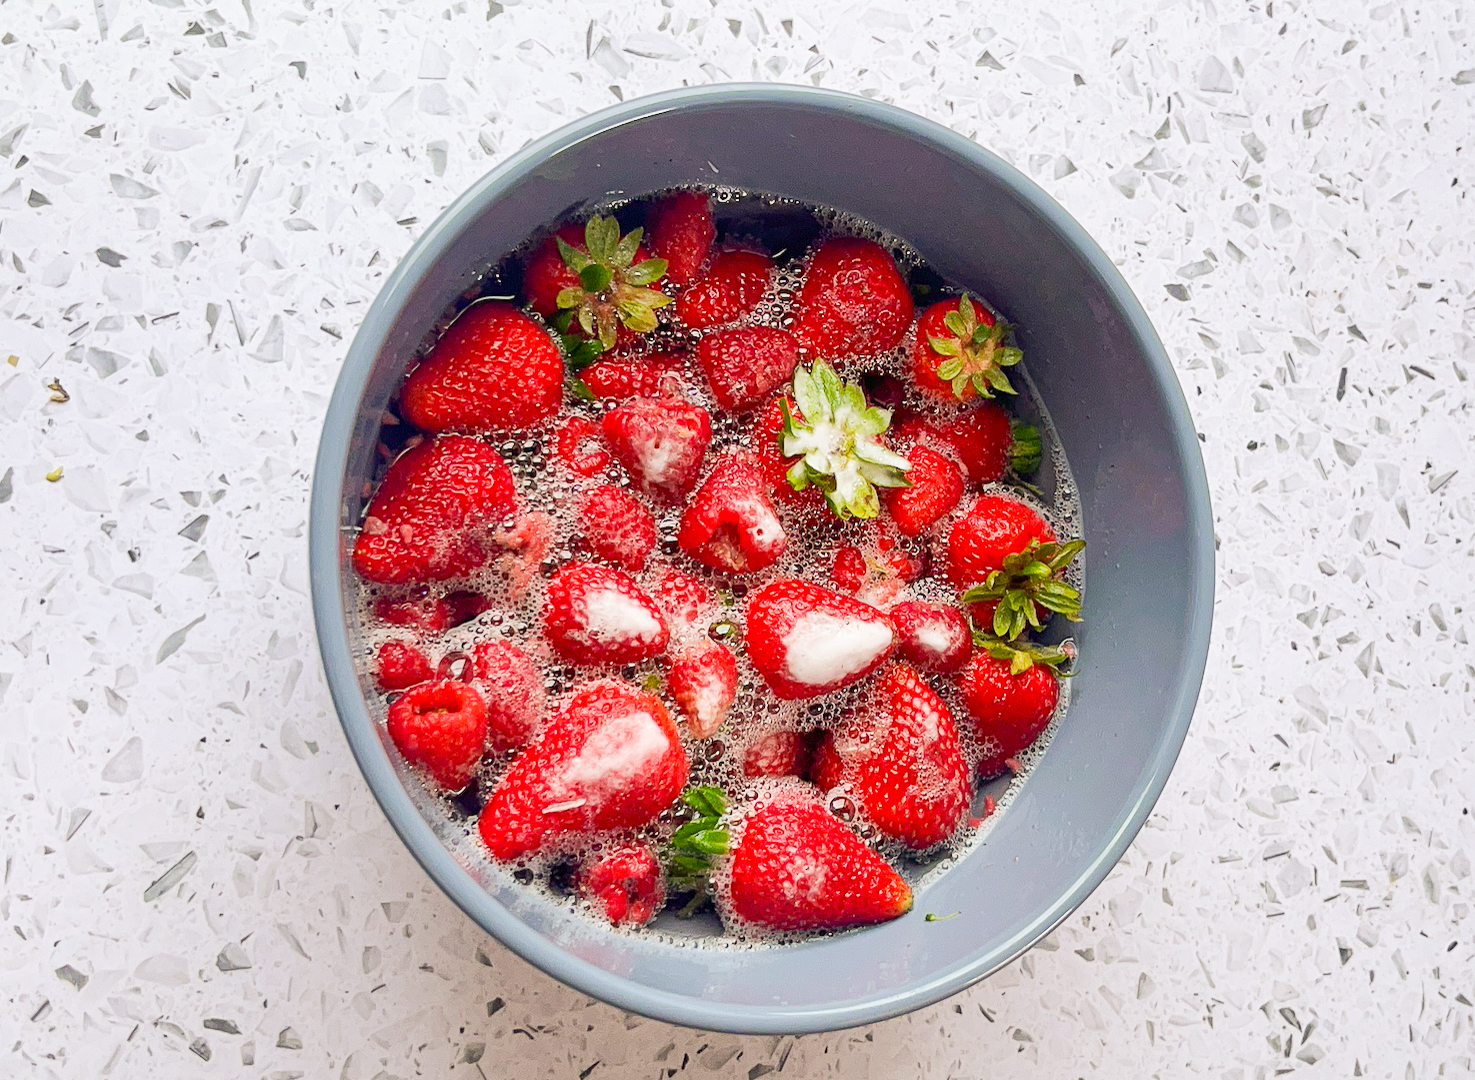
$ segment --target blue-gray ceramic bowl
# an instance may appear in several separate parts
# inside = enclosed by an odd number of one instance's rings
[[[1175,376],[1147,316],[1109,259],[1065,211],[1022,174],[977,144],[945,128],[887,104],[806,86],[726,85],[676,91],[629,102],[578,121],[514,154],[471,188],[427,229],[390,278],[361,323],[332,396],[318,454],[311,508],[311,575],[317,627],[328,682],[353,753],[390,822],[430,876],[470,917],[522,957],[567,984],[622,1008],[679,1024],[734,1032],[799,1033],[841,1028],[895,1016],[954,994],[1018,957],[1080,905],[1123,854],[1162,791],[1189,727],[1205,662],[1212,608],[1213,548],[1209,498],[1195,431]],[[724,951],[603,930],[495,873],[403,767],[373,713],[345,551],[374,471],[379,420],[417,345],[472,280],[539,226],[618,193],[640,194],[690,182],[720,183],[842,208],[909,240],[939,272],[987,297],[1017,325],[1028,368],[1055,422],[1080,489],[1086,549],[1086,622],[1075,632],[1081,654],[1068,715],[1045,755],[983,844],[919,895],[912,914],[882,926],[778,949]],[[926,922],[927,913],[960,913],[947,921]]]

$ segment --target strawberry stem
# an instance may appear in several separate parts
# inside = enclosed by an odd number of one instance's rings
[[[1004,641],[1013,641],[1029,630],[1038,631],[1044,628],[1038,609],[1062,615],[1071,622],[1081,622],[1082,597],[1077,589],[1063,581],[1064,570],[1086,545],[1084,540],[1076,539],[1064,543],[1032,541],[1025,549],[1005,557],[1002,568],[990,572],[984,582],[965,591],[962,597],[963,603],[992,602],[996,603],[991,628],[993,634]]]
[[[1060,670],[1064,665],[1073,663],[1077,655],[1074,643],[1070,638],[1058,645],[1052,646],[1020,641],[1005,641],[993,635],[974,629],[974,644],[995,660],[1009,661],[1011,675],[1023,674],[1036,664],[1051,667],[1060,677],[1068,677],[1071,673]]]

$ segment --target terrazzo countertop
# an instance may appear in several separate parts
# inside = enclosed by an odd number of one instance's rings
[[[0,1072],[9,1077],[615,1078],[1212,1076],[1455,1077],[1475,1070],[1471,603],[1475,593],[1471,370],[1475,368],[1475,11],[1461,0],[1001,4],[697,0],[624,3],[264,0],[12,0],[0,4],[0,814],[5,845],[0,904]],[[704,1034],[621,1013],[556,984],[484,936],[435,889],[392,834],[351,760],[318,669],[305,576],[305,514],[317,432],[336,373],[364,309],[413,238],[467,185],[525,142],[617,98],[732,78],[813,83],[893,101],[975,137],[1029,173],[1081,221],[1122,269],[1163,336],[1202,434],[1220,541],[1216,630],[1197,717],[1166,792],[1128,855],[1082,909],[1031,953],[973,990],[904,1018],[839,1034],[768,1038]]]

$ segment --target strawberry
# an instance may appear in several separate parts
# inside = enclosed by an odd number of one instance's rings
[[[955,606],[912,600],[895,605],[888,612],[897,626],[899,654],[906,660],[924,670],[946,673],[958,671],[972,654],[972,631],[966,615]]]
[[[666,261],[666,278],[677,285],[686,285],[694,278],[705,262],[716,234],[709,195],[706,191],[683,190],[673,192],[654,202],[648,210],[646,221],[651,247],[657,256]]]
[[[382,597],[376,601],[373,609],[375,618],[386,623],[433,635],[443,633],[450,625],[450,609],[442,599],[430,599],[423,587],[416,591],[422,595],[400,598]]]
[[[801,490],[796,490],[788,479],[788,470],[801,459],[797,456],[785,458],[779,445],[785,425],[785,408],[800,423],[804,418],[791,396],[779,395],[770,401],[755,417],[751,431],[751,443],[754,449],[754,460],[763,476],[766,489],[778,504],[793,509],[802,521],[813,524],[830,518],[822,490],[813,484]]]
[[[547,320],[559,313],[558,297],[565,289],[578,287],[581,283],[578,272],[564,260],[560,252],[558,240],[577,247],[584,247],[584,227],[574,222],[559,227],[555,237],[550,237],[534,250],[524,266],[522,287],[529,306]]]
[[[963,517],[954,522],[948,537],[946,574],[956,588],[965,589],[984,582],[992,571],[1001,569],[1006,557],[1026,549],[1031,542],[1056,542],[1056,536],[1052,528],[1036,510],[1019,500],[1006,495],[987,494],[978,498]]]
[[[491,608],[492,604],[488,598],[476,592],[468,590],[457,590],[447,594],[444,599],[449,627],[459,626],[471,621]]]
[[[542,565],[547,559],[553,542],[554,527],[551,515],[545,511],[533,511],[521,516],[511,525],[498,530],[493,535],[493,539],[502,550],[496,561],[497,570],[505,576],[512,598],[516,600],[524,596],[534,581],[540,576]]]
[[[599,557],[633,572],[643,568],[657,541],[656,523],[649,510],[627,491],[616,486],[605,484],[594,488],[584,495],[579,503],[584,533],[591,547]]]
[[[624,400],[633,397],[659,397],[680,389],[684,360],[679,354],[655,353],[633,358],[621,357],[600,360],[579,371],[579,377],[587,388],[599,399]]]
[[[960,500],[964,491],[963,475],[957,464],[949,457],[923,446],[915,446],[906,454],[911,467],[907,474],[911,486],[890,489],[885,493],[887,509],[898,530],[905,536],[917,537],[952,510]]]
[[[746,636],[750,660],[779,699],[815,698],[855,683],[877,668],[891,654],[895,641],[895,628],[890,618],[874,607],[811,583],[795,579],[781,579],[761,588],[747,603]]]
[[[569,417],[556,436],[555,450],[558,460],[576,474],[588,477],[597,475],[610,465],[613,459],[606,445],[599,425],[586,416],[576,414]]]
[[[482,302],[468,306],[436,343],[428,356],[411,371],[400,394],[402,416],[425,431],[517,431],[529,429],[556,413],[563,401],[564,361],[558,346],[545,328],[508,303]]]
[[[683,635],[694,630],[704,629],[710,615],[713,598],[707,586],[694,577],[676,569],[665,569],[652,587],[651,594],[666,617],[674,636]]]
[[[759,469],[746,457],[734,454],[721,459],[696,494],[682,516],[677,538],[682,550],[701,563],[719,571],[730,573],[753,573],[770,565],[786,551],[788,537],[766,492]]]
[[[626,844],[598,857],[580,869],[577,885],[579,894],[596,905],[615,926],[641,927],[650,922],[665,903],[665,889],[660,863],[649,847],[643,844]]]
[[[675,305],[676,314],[689,328],[702,329],[734,322],[751,312],[763,298],[773,280],[774,262],[768,256],[752,251],[734,249],[721,251],[716,255],[707,271],[678,296]]]
[[[830,577],[849,593],[854,593],[860,590],[865,583],[869,572],[866,560],[859,547],[852,545],[846,545],[839,548],[836,552]]]
[[[815,782],[826,792],[844,781],[862,804],[868,817],[882,834],[918,851],[934,847],[953,833],[967,812],[973,794],[955,723],[948,708],[914,669],[900,664],[889,671],[877,688],[878,704],[874,715],[848,718],[837,731],[823,739],[816,753]]]
[[[559,836],[617,829],[637,829],[654,821],[680,794],[689,776],[689,762],[670,714],[658,698],[620,682],[598,682],[581,687],[548,722],[540,738],[517,758],[487,802],[479,820],[479,834],[497,860],[514,860],[534,853]]]
[[[1011,468],[1018,475],[1027,475],[1039,468],[1044,449],[1036,426],[1009,417],[1008,413],[996,404],[986,402],[953,418],[922,418],[913,414],[899,419],[892,429],[899,441],[924,445],[951,455],[962,466],[970,483],[980,485],[1000,480]]]
[[[856,237],[839,237],[821,241],[813,253],[797,302],[794,335],[809,356],[836,359],[883,353],[901,343],[912,320],[914,307],[908,286],[891,255],[875,241]]]
[[[643,230],[637,228],[622,237],[615,218],[595,215],[582,227],[566,225],[532,253],[524,269],[523,288],[531,307],[566,335],[565,347],[573,347],[576,360],[586,359],[584,350],[576,348],[577,332],[599,345],[598,351],[608,351],[622,340],[628,342],[658,326],[655,310],[670,302],[670,297],[651,286],[659,282],[668,268],[664,259],[652,258],[640,243]]]
[[[986,778],[1004,771],[1007,761],[1033,744],[1051,720],[1059,700],[1059,680],[1053,668],[1068,659],[1068,649],[1030,646],[1025,649],[1002,647],[995,643],[992,648],[977,652],[958,677],[963,703],[984,753],[978,767],[980,776]]]
[[[719,405],[728,412],[739,413],[752,409],[772,391],[790,378],[798,361],[798,345],[789,331],[767,326],[748,326],[713,332],[703,337],[698,348],[698,358]]]
[[[697,738],[710,738],[722,727],[736,699],[738,679],[736,659],[732,651],[720,644],[708,642],[680,649],[671,657],[668,672],[668,688],[671,696],[686,717],[688,731]]]
[[[389,707],[387,726],[389,735],[409,763],[424,768],[444,791],[455,792],[466,788],[483,753],[487,730],[487,708],[479,692],[462,682],[443,680],[422,683],[410,688]]]
[[[487,745],[499,753],[523,747],[530,740],[546,710],[546,693],[543,678],[532,659],[521,648],[506,642],[486,642],[476,645],[471,658],[470,679],[483,695],[487,705]]]
[[[952,401],[967,401],[977,397],[990,398],[997,392],[1013,395],[1017,393],[1010,383],[1004,369],[1019,363],[1024,356],[1021,350],[1004,343],[1010,327],[965,293],[960,299],[940,301],[929,306],[918,320],[912,356],[912,371],[918,386],[933,396]]]
[[[547,610],[545,614],[545,631],[550,644],[562,659],[577,664],[634,663],[663,653],[670,635],[663,613],[626,572],[588,563],[572,563],[558,570],[547,583]]]
[[[733,914],[747,922],[778,931],[835,930],[887,921],[910,912],[913,901],[910,886],[852,832],[815,801],[790,795],[770,801],[746,820],[732,850],[728,899]]]
[[[435,672],[425,654],[416,647],[400,641],[389,641],[380,646],[376,654],[376,683],[382,691],[402,690],[434,678]]]
[[[366,581],[394,584],[442,580],[470,573],[484,563],[487,552],[470,531],[517,514],[518,502],[511,471],[496,451],[480,440],[451,434],[420,443],[393,461],[370,505],[352,554],[355,568]]]
[[[984,495],[953,525],[948,538],[948,576],[955,585],[963,589],[962,602],[975,605],[976,618],[996,635],[1010,642],[1029,629],[1038,631],[1044,627],[1040,609],[1064,615],[1069,621],[1081,621],[1081,593],[1062,579],[1067,566],[1086,545],[1082,539],[1059,543],[1051,527],[1037,512],[1020,501],[1002,495]]]
[[[643,494],[658,501],[675,502],[685,497],[697,480],[712,432],[709,414],[701,407],[677,398],[638,398],[607,413],[602,420],[602,429],[615,456],[627,470]]]
[[[743,758],[743,774],[747,778],[792,776],[803,777],[809,773],[816,733],[780,730],[767,735],[751,744]]]

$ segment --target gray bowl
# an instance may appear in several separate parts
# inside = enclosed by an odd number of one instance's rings
[[[1192,421],[1166,355],[1144,312],[1113,265],[1077,223],[1026,177],[976,143],[916,115],[863,98],[801,86],[727,85],[677,91],[632,101],[578,121],[518,152],[477,183],[428,228],[384,286],[353,341],[330,404],[319,450],[311,506],[311,577],[317,629],[328,682],[353,753],[390,822],[430,876],[473,919],[515,952],[559,980],[624,1009],[695,1027],[746,1033],[805,1033],[879,1021],[945,998],[1016,959],[1075,909],[1118,861],[1156,802],[1185,738],[1204,669],[1212,609],[1213,531],[1207,487]],[[983,294],[1018,325],[1030,373],[1049,408],[1081,490],[1086,551],[1087,621],[1076,634],[1081,656],[1069,712],[1051,746],[982,846],[921,893],[911,915],[879,927],[779,949],[726,951],[602,930],[493,872],[402,765],[370,711],[360,629],[346,602],[354,584],[345,554],[374,470],[379,419],[418,344],[474,277],[538,226],[614,193],[638,194],[692,181],[727,184],[846,209],[911,241],[938,272]],[[957,911],[957,918],[927,923],[924,914]]]

